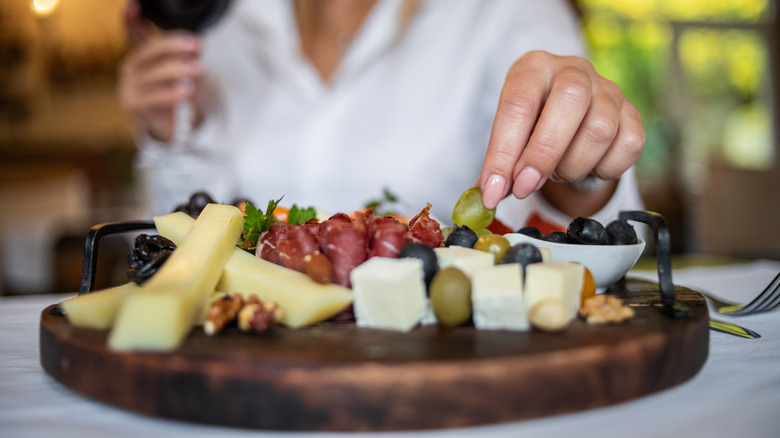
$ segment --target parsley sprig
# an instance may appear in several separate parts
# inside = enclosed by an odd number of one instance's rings
[[[248,202],[245,204],[244,230],[237,246],[250,252],[254,253],[257,245],[257,241],[261,233],[268,230],[274,219],[273,213],[282,198],[269,201],[265,213]]]
[[[288,218],[288,223],[293,224],[303,224],[307,222],[307,221],[316,217],[316,209],[312,207],[303,208],[293,204],[289,211]]]
[[[237,246],[251,253],[255,252],[260,234],[269,230],[272,223],[277,220],[273,214],[283,198],[278,199],[269,201],[265,212],[257,208],[248,201],[245,205],[244,230]],[[287,222],[291,224],[304,224],[309,220],[316,217],[316,210],[313,206],[304,208],[293,204],[289,211],[288,215]]]

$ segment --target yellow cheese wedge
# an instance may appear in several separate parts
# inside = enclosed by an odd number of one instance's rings
[[[236,248],[226,264],[217,288],[218,291],[231,294],[240,293],[246,297],[253,295],[264,301],[273,301],[280,305],[283,310],[281,323],[294,328],[310,325],[333,317],[352,303],[353,295],[350,289],[334,284],[324,285],[313,281],[307,275],[258,258],[240,249]],[[185,235],[194,220],[185,214],[174,213],[155,218],[155,223],[160,234],[176,243]]]
[[[78,296],[67,300],[61,303],[61,306],[65,312],[67,318],[72,325],[80,327],[105,330],[111,327],[121,303],[126,297],[141,289],[135,282],[122,285]]]
[[[238,208],[228,205],[208,204],[177,248],[155,275],[145,282],[139,291],[126,297],[121,304],[114,327],[108,339],[109,348],[116,350],[147,350],[166,351],[177,347],[202,315],[203,308],[218,282],[227,261],[232,254],[243,227],[243,216]]]
[[[308,275],[258,258],[237,248],[233,255],[225,267],[222,277],[217,287],[219,291],[231,294],[240,293],[246,296],[254,295],[263,301],[273,301],[280,305],[283,311],[281,323],[293,328],[297,328],[313,324],[333,317],[352,303],[353,295],[350,289],[334,284],[321,284],[313,281]]]

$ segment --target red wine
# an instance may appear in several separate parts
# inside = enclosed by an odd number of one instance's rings
[[[231,0],[139,0],[142,15],[161,28],[166,30],[181,29],[197,32],[204,30],[218,21],[228,9]]]

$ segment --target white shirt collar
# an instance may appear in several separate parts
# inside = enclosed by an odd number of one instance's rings
[[[313,92],[313,88],[327,88],[311,64],[302,55],[291,0],[237,0],[232,12],[238,21],[257,41],[256,47],[275,60],[277,65],[285,65],[283,74],[291,74],[299,79],[301,85]],[[341,83],[348,83],[377,57],[382,56],[399,38],[399,17],[403,0],[379,0],[352,41],[331,81],[334,87]]]

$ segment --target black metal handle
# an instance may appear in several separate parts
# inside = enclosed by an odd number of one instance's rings
[[[653,229],[656,245],[657,261],[659,281],[659,285],[664,313],[673,318],[690,318],[692,315],[690,308],[678,302],[675,297],[674,285],[672,279],[671,256],[671,243],[670,234],[663,217],[658,213],[650,211],[621,211],[618,219],[635,221],[644,223],[648,225]]]
[[[79,295],[85,294],[91,292],[94,288],[97,265],[98,249],[99,242],[101,238],[107,235],[137,230],[152,229],[155,227],[154,223],[149,221],[115,221],[96,225],[92,227],[86,237],[82,268],[82,274]]]

